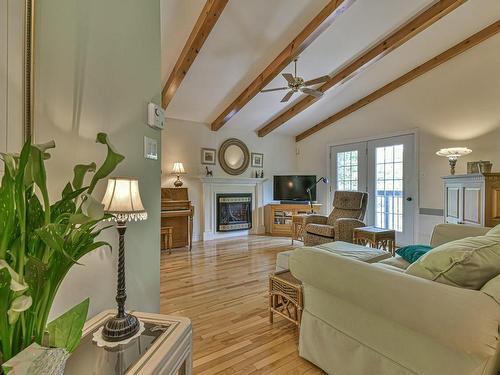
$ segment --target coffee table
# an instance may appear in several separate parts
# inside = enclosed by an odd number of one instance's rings
[[[365,227],[358,227],[353,230],[353,243],[361,245],[368,245],[373,248],[382,249],[390,252],[392,256],[395,256],[396,245],[395,240],[395,230],[380,228],[372,226]]]
[[[85,323],[82,339],[78,347],[68,360],[66,364],[65,373],[73,375],[140,375],[164,374],[169,375],[192,375],[192,329],[190,320],[186,318],[147,313],[133,312],[145,325],[145,331],[137,338],[125,345],[120,345],[114,348],[105,348],[99,347],[92,341],[93,335],[108,319],[117,313],[113,309],[102,312]]]

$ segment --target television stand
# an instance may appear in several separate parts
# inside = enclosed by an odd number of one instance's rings
[[[292,203],[270,203],[265,206],[265,222],[266,234],[274,236],[292,237],[292,218],[294,215],[305,214],[310,214],[310,206],[308,202],[303,202],[299,203],[295,201]],[[314,213],[318,213],[321,209],[321,204],[314,203],[313,206]]]

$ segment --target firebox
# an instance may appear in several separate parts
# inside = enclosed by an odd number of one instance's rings
[[[238,193],[232,193],[230,194],[216,194],[217,208],[217,232],[223,232],[252,229],[252,194]]]

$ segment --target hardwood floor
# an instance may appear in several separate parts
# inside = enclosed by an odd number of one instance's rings
[[[171,255],[164,251],[161,256],[161,313],[185,316],[192,320],[194,333],[194,374],[201,375],[224,374],[238,375],[249,374],[290,374],[299,375],[324,374],[321,370],[298,356],[298,330],[294,324],[276,316],[273,326],[269,323],[268,312],[268,274],[274,271],[276,254],[292,248],[290,239],[260,236],[251,236],[194,244],[191,255],[185,249],[175,249]]]

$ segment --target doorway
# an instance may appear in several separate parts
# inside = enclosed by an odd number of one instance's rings
[[[396,242],[402,245],[414,243],[414,221],[416,206],[415,198],[417,190],[417,185],[415,155],[415,136],[411,134],[362,142],[331,146],[330,150],[331,182],[331,191],[340,190],[365,191],[369,193],[369,201],[365,221],[369,225],[396,230]]]

